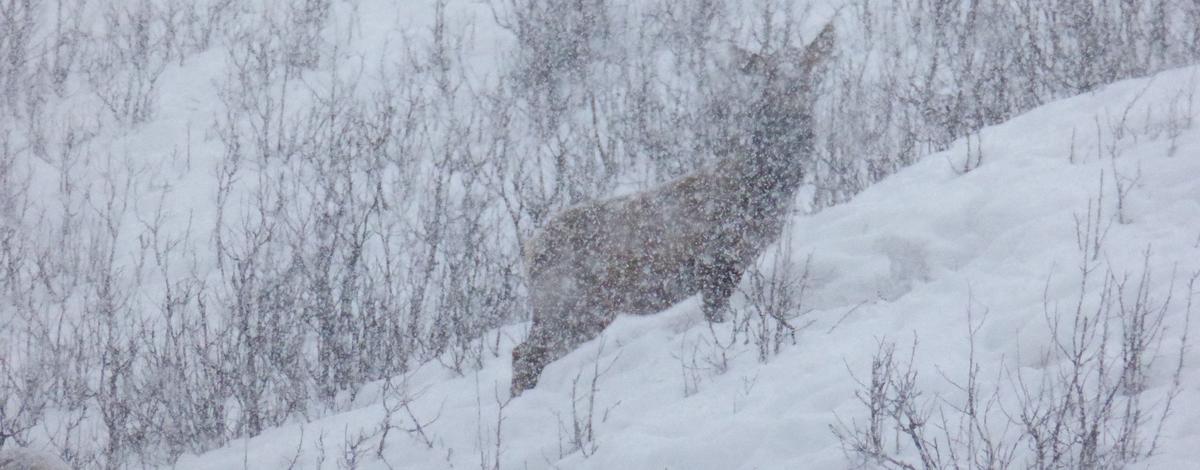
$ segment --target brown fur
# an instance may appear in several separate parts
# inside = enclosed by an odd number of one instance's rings
[[[761,56],[753,55],[744,63],[743,71],[761,76],[759,98],[751,107],[756,128],[749,132],[745,154],[721,160],[718,164],[648,191],[572,207],[552,217],[527,244],[525,256],[534,321],[528,338],[513,351],[513,396],[535,385],[545,365],[599,334],[618,313],[647,314],[660,311],[698,292],[703,296],[704,312],[709,321],[718,321],[746,266],[777,237],[790,202],[803,177],[795,145],[786,145],[778,135],[791,136],[803,149],[811,145],[808,100],[792,96],[807,92],[810,69],[830,52],[833,32],[828,25],[800,58],[803,77],[786,76]],[[780,131],[779,126],[804,129]]]

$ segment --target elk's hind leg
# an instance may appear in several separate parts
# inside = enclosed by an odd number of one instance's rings
[[[729,299],[734,289],[740,280],[742,272],[739,266],[734,262],[723,257],[718,257],[709,262],[701,263],[698,269],[700,289],[703,300],[703,311],[707,320],[711,322],[723,322],[725,312],[728,308]]]

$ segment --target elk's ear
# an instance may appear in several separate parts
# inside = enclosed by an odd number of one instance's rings
[[[824,62],[832,53],[835,41],[835,32],[833,23],[832,21],[824,27],[813,41],[806,47],[801,60],[802,66],[806,73],[810,73]]]

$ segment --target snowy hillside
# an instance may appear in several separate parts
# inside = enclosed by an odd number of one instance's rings
[[[491,468],[1014,468],[1187,467],[1200,456],[1200,359],[1189,319],[1200,294],[1200,104],[1200,10],[1192,2],[1085,0],[1066,2],[875,2],[862,0],[18,0],[0,2],[0,451],[25,448],[56,455],[74,468]],[[645,189],[732,158],[762,132],[804,177],[783,236],[742,279],[726,323],[706,324],[696,297],[649,317],[620,316],[602,335],[545,368],[538,386],[510,400],[511,350],[528,335],[531,310],[522,249],[552,215],[570,206]],[[828,24],[833,40],[813,79],[768,96],[755,70],[806,70],[796,53]],[[765,96],[795,119],[769,121],[752,103]]]
[[[867,411],[855,396],[870,379],[872,355],[881,343],[894,342],[898,364],[912,358],[921,409],[943,412],[954,438],[963,437],[955,407],[963,407],[973,345],[978,395],[988,403],[988,430],[1013,442],[1018,468],[1030,461],[1030,446],[1017,435],[1020,405],[1016,376],[1033,384],[1071,368],[1058,351],[1049,322],[1058,321],[1057,341],[1070,343],[1075,304],[1082,295],[1085,315],[1097,319],[1107,270],[1124,283],[1109,301],[1127,308],[1144,301],[1154,324],[1140,404],[1146,411],[1137,437],[1158,440],[1157,453],[1145,468],[1190,468],[1200,436],[1200,356],[1192,346],[1185,351],[1178,385],[1172,384],[1190,308],[1200,284],[1189,284],[1200,268],[1200,134],[1191,124],[1200,114],[1191,104],[1200,69],[1192,67],[1110,85],[1095,93],[1054,102],[981,132],[978,141],[961,142],[886,179],[842,206],[792,220],[783,247],[798,264],[810,257],[803,317],[791,321],[800,330],[762,363],[754,343],[716,344],[729,338],[730,323],[708,329],[695,298],[655,316],[619,318],[602,336],[547,368],[539,386],[508,402],[509,352],[522,327],[505,328],[499,357],[488,357],[483,368],[458,378],[433,362],[402,378],[410,407],[395,412],[381,459],[375,455],[381,435],[374,432],[389,413],[370,393],[357,409],[306,424],[288,425],[201,456],[183,458],[178,469],[283,467],[294,461],[298,468],[335,467],[359,436],[368,436],[358,448],[359,468],[490,468],[498,456],[499,468],[628,468],[632,469],[841,468],[853,465],[830,427],[867,422]],[[1120,308],[1100,314],[1112,330],[1108,355],[1119,359]],[[576,418],[591,427],[581,449],[572,443]],[[982,152],[981,164],[965,175],[958,171],[969,153]],[[1178,392],[1159,436],[1158,421],[1167,396]],[[1081,294],[1080,262],[1086,259],[1095,268]],[[1098,246],[1086,231],[1088,222],[1100,225]],[[733,308],[748,311],[748,301],[737,296]],[[931,427],[944,424],[935,412]],[[917,459],[909,448],[900,457]]]

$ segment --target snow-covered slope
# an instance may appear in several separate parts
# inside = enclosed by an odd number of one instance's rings
[[[500,357],[489,357],[482,369],[460,377],[431,362],[402,380],[411,402],[391,415],[392,429],[381,447],[378,427],[388,416],[374,386],[361,393],[357,409],[314,422],[287,426],[200,456],[184,456],[179,469],[316,467],[335,468],[362,435],[355,463],[361,468],[494,468],[521,468],[724,469],[843,468],[854,464],[830,428],[864,422],[866,411],[855,394],[870,377],[872,356],[882,341],[898,343],[896,356],[906,361],[915,340],[912,364],[923,405],[948,412],[961,403],[972,356],[978,368],[979,389],[998,399],[991,426],[1001,431],[1019,400],[1014,377],[1054,377],[1063,367],[1050,325],[1059,317],[1058,342],[1070,337],[1075,304],[1082,297],[1085,311],[1100,306],[1105,273],[1128,281],[1115,299],[1132,306],[1139,278],[1149,273],[1145,303],[1163,307],[1161,336],[1145,353],[1154,358],[1140,404],[1156,417],[1171,389],[1189,304],[1196,299],[1187,282],[1200,268],[1200,129],[1193,122],[1200,112],[1193,104],[1200,68],[1192,67],[1104,86],[1096,92],[1043,106],[902,170],[843,205],[792,220],[780,248],[799,262],[811,255],[803,318],[792,321],[802,329],[764,362],[744,337],[722,349],[733,325],[706,326],[695,298],[651,317],[621,317],[599,338],[547,367],[538,387],[508,402],[509,350],[525,334],[521,325],[501,331]],[[1187,468],[1200,454],[1200,354],[1186,349],[1181,379],[1155,455],[1143,464],[1150,468]],[[591,440],[580,449],[571,444],[575,424],[591,413]],[[1099,221],[1101,244],[1081,238],[1090,216]],[[1095,267],[1081,293],[1080,261]],[[1141,435],[1152,437],[1158,421],[1148,417]],[[1018,467],[1029,457],[1025,443],[1016,446]],[[982,162],[968,172],[961,171],[968,156]],[[749,308],[739,295],[733,308]],[[1109,312],[1116,332],[1121,319]]]

